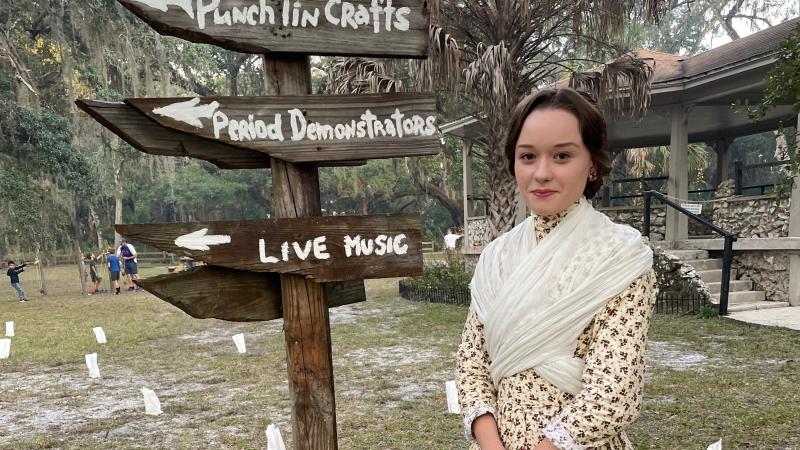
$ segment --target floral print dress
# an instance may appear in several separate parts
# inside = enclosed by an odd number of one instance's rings
[[[471,450],[480,449],[472,434],[472,421],[484,414],[492,414],[496,419],[502,440],[507,450],[532,449],[547,436],[559,449],[630,449],[634,448],[623,431],[638,417],[643,386],[644,356],[647,335],[657,293],[654,273],[648,270],[610,301],[585,329],[576,343],[575,356],[584,359],[583,390],[574,396],[560,390],[529,369],[502,379],[496,386],[489,375],[490,359],[486,351],[483,326],[474,309],[470,308],[457,355],[457,382],[467,438],[472,441]],[[552,216],[537,216],[533,219],[539,241],[552,231],[572,208]]]

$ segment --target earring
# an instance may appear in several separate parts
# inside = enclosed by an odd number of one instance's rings
[[[596,173],[595,169],[591,169],[590,172],[590,174],[588,180],[591,181],[595,181],[596,179]]]

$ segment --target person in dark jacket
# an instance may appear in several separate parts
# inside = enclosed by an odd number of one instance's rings
[[[7,274],[10,278],[11,285],[17,291],[19,298],[19,302],[25,302],[28,300],[22,288],[20,283],[19,274],[24,271],[24,269],[27,265],[27,263],[23,263],[21,266],[17,267],[14,261],[9,260]]]

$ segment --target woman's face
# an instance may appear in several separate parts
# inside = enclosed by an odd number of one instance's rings
[[[538,215],[549,216],[562,211],[582,197],[592,166],[590,154],[582,140],[577,117],[565,110],[548,108],[534,110],[524,121],[515,149],[515,176],[519,190],[528,208]]]

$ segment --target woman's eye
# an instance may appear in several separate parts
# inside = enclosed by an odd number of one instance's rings
[[[531,153],[521,153],[518,158],[521,160],[530,160],[534,159],[535,156]]]
[[[570,154],[565,152],[561,152],[561,153],[556,154],[555,158],[558,160],[565,160],[570,158],[571,156]]]

